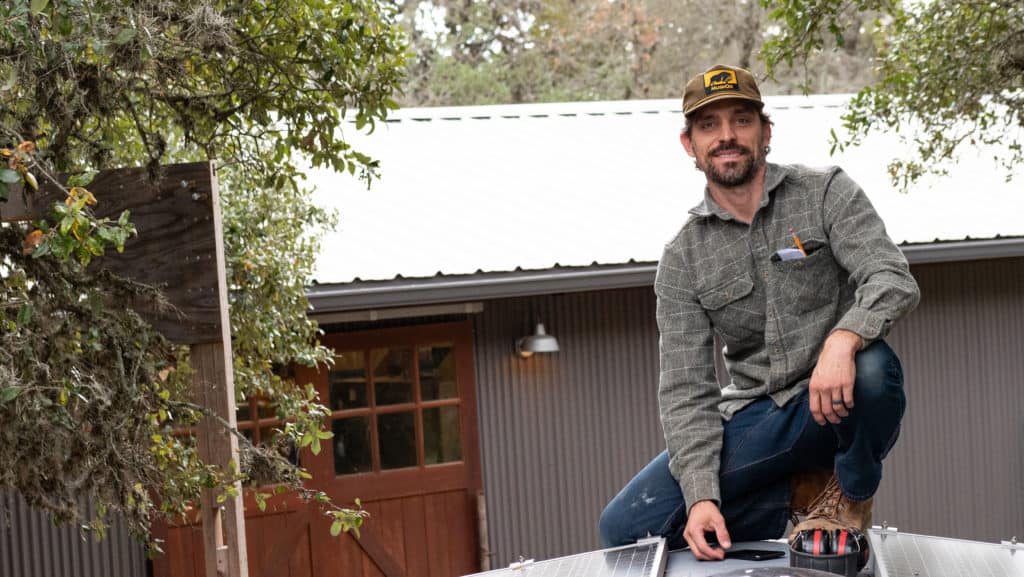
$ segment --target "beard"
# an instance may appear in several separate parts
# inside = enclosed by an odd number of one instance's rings
[[[753,151],[741,145],[734,143],[722,145],[708,152],[703,158],[699,157],[696,163],[697,168],[704,173],[709,181],[717,185],[728,188],[735,188],[751,182],[759,170],[765,163],[765,156],[758,151]],[[724,167],[719,168],[712,161],[713,156],[718,153],[733,150],[745,154],[740,159],[726,163]]]

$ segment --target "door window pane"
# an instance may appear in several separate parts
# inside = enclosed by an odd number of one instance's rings
[[[369,418],[364,416],[334,420],[332,428],[333,434],[335,470],[337,475],[343,475],[368,472],[372,470]]]
[[[377,414],[381,469],[392,469],[417,466],[415,427],[415,414],[412,410],[408,412]]]
[[[423,400],[433,400],[455,398],[457,394],[454,360],[454,354],[451,345],[443,344],[420,348],[418,352],[420,373],[421,395]]]
[[[242,402],[236,405],[236,422],[242,422],[251,420],[251,412],[248,398]]]
[[[368,401],[366,375],[363,352],[359,351],[343,353],[335,357],[335,365],[328,375],[330,390],[330,401],[332,410],[350,409],[368,407]]]
[[[412,376],[412,350],[408,348],[396,348],[394,349],[377,349],[372,351],[371,356],[375,387],[375,401],[377,406],[405,403],[410,403],[414,401]]]
[[[457,461],[462,459],[459,419],[459,410],[457,406],[439,407],[423,409],[424,456],[425,464],[434,464]]]
[[[260,397],[256,399],[257,414],[260,419],[274,418],[276,415],[276,404],[263,397]]]

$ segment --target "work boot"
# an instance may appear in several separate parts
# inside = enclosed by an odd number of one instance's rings
[[[809,513],[811,505],[815,499],[824,491],[833,474],[830,469],[812,469],[795,473],[791,478],[791,500],[789,510],[793,526],[798,524],[801,517],[806,517]]]
[[[866,535],[871,522],[873,498],[862,501],[854,501],[845,496],[842,492],[836,477],[832,475],[825,488],[810,504],[806,518],[795,526],[790,538],[791,543],[800,531],[807,529],[823,529],[829,531],[837,529],[855,529]]]

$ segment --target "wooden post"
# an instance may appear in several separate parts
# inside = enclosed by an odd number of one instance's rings
[[[202,514],[206,573],[206,577],[247,577],[248,569],[246,545],[244,537],[244,511],[240,484],[236,483],[237,497],[227,496],[219,505],[212,490],[203,491]],[[230,359],[230,345],[225,343],[205,343],[191,346],[194,373],[193,390],[195,401],[208,408],[235,426],[233,376]],[[198,429],[199,450],[201,458],[225,471],[230,471],[229,464],[238,460],[238,442],[234,436],[225,432],[220,424],[205,417],[200,423]],[[222,552],[226,557],[223,574],[218,571],[218,552]],[[223,526],[223,535],[217,530]]]
[[[235,428],[236,422],[230,327],[228,312],[226,273],[222,233],[223,229],[219,204],[216,179],[211,167],[211,199],[215,242],[214,257],[217,274],[217,286],[221,341],[191,345],[193,375],[193,392],[196,402],[208,408]],[[236,482],[237,497],[225,495],[221,504],[216,503],[216,497],[210,489],[203,492],[202,511],[206,577],[248,577],[248,565],[245,535],[244,507],[241,484]],[[237,470],[239,454],[237,437],[222,430],[222,425],[205,417],[200,423],[198,432],[200,456],[205,462],[215,465],[223,471]]]

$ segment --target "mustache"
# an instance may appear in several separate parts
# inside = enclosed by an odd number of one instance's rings
[[[748,148],[738,144],[739,143],[727,143],[714,148],[711,152],[712,155],[716,155],[720,153],[726,152],[735,151],[742,153],[750,154],[752,152]]]

